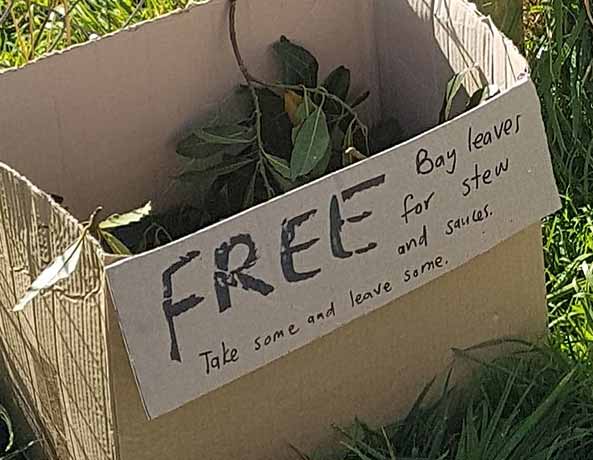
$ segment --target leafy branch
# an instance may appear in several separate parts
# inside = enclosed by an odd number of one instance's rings
[[[236,106],[241,108],[240,115],[230,120],[199,126],[178,144],[177,152],[186,165],[177,178],[182,186],[188,187],[192,198],[189,207],[197,216],[194,231],[360,160],[399,142],[400,129],[393,123],[381,127],[389,136],[372,135],[355,109],[368,98],[368,91],[349,102],[351,74],[349,69],[340,65],[319,83],[319,62],[309,51],[282,36],[273,46],[282,74],[281,82],[267,82],[253,75],[248,68],[241,53],[236,28],[237,0],[229,0],[229,37],[236,62],[244,80],[236,95]],[[383,143],[375,144],[369,141],[370,137],[383,139]]]

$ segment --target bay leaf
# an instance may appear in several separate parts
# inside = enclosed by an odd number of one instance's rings
[[[462,86],[465,76],[466,72],[461,72],[456,74],[448,81],[446,91],[441,110],[439,117],[439,122],[443,123],[449,119],[453,103],[455,97],[458,93]]]
[[[321,159],[307,176],[307,182],[317,179],[325,175],[329,166],[331,157],[331,148],[329,145]]]
[[[132,223],[138,222],[150,214],[152,210],[152,204],[149,200],[144,206],[123,214],[114,214],[99,223],[99,228],[105,230],[119,227],[131,224]]]
[[[325,115],[321,107],[318,107],[305,121],[295,140],[290,163],[291,179],[296,179],[305,175],[312,171],[315,167],[324,157],[327,153],[330,143],[330,138]]]
[[[237,155],[243,152],[248,146],[241,143],[229,145],[225,144],[211,143],[205,141],[200,137],[194,133],[192,133],[178,144],[176,151],[178,155],[188,158],[197,159],[204,159],[220,153],[224,150],[227,155]]]
[[[332,71],[324,81],[322,85],[328,92],[338,97],[345,102],[349,92],[351,81],[351,71],[344,66],[340,66]]]
[[[190,169],[185,171],[176,177],[179,181],[188,182],[198,181],[208,177],[217,177],[232,173],[256,161],[256,158],[252,157],[244,158],[223,164],[204,170],[201,169],[195,170]]]
[[[279,190],[284,193],[290,191],[302,184],[298,181],[293,181],[290,179],[283,176],[275,170],[269,169],[271,176]]]
[[[318,72],[319,66],[315,57],[307,50],[301,46],[294,44],[283,35],[278,42],[272,46],[277,55],[281,63],[282,69],[282,83],[289,85],[303,85],[310,88],[317,87]]]
[[[270,167],[270,169],[274,170],[279,174],[288,179],[291,177],[290,166],[288,162],[285,159],[277,157],[271,154],[265,153],[265,157]]]
[[[100,229],[99,234],[100,238],[104,241],[111,250],[113,254],[120,255],[131,255],[131,251],[127,248],[125,244],[122,242],[115,236],[109,232]]]
[[[491,96],[490,91],[491,90],[490,86],[486,85],[473,93],[470,98],[466,106],[466,110],[472,109],[480,105],[487,100]]]
[[[262,140],[267,151],[272,153],[280,157],[288,159],[292,149],[291,134],[293,126],[291,121],[288,115],[284,109],[284,102],[283,98],[267,88],[258,88],[256,92],[262,114],[261,129]]]
[[[245,192],[244,197],[242,204],[243,209],[247,209],[253,206],[255,198],[255,191],[256,181],[258,173],[258,168],[255,168]]]
[[[239,124],[228,124],[230,125],[225,125],[199,128],[195,129],[193,133],[205,142],[212,144],[230,145],[239,144],[252,144],[255,140],[255,130],[252,126],[247,127]]]
[[[181,156],[196,159],[205,159],[220,153],[224,151],[225,155],[237,155],[244,151],[255,139],[255,130],[251,127],[247,127],[237,124],[197,128],[187,137],[178,143],[176,151]]]

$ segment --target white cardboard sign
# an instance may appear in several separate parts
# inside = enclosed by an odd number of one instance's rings
[[[115,263],[106,270],[130,359],[148,416],[154,418],[218,388],[374,310],[467,262],[560,207],[535,88],[529,79],[478,108],[397,147],[159,249]]]

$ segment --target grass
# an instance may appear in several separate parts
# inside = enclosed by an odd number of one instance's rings
[[[353,430],[343,431],[342,454],[331,459],[356,460],[401,460],[405,459],[464,460],[569,460],[590,459],[593,446],[593,406],[591,402],[592,376],[589,368],[566,360],[562,354],[548,349],[524,345],[514,355],[484,366],[470,386],[471,394],[462,398],[446,388],[439,399],[430,405],[421,405],[421,397],[406,419],[376,431],[358,421]],[[314,459],[301,454],[302,459]]]
[[[536,23],[541,29],[537,36],[533,37],[528,49],[532,64],[532,73],[539,91],[549,140],[552,149],[555,172],[559,186],[570,198],[577,207],[590,202],[593,197],[593,106],[593,17],[589,18],[584,5],[589,5],[589,0],[547,0],[532,7],[533,15],[538,18]]]
[[[89,40],[140,21],[156,17],[177,8],[185,7],[191,0],[18,0],[0,0],[0,69],[21,66],[43,54]]]
[[[564,198],[564,208],[546,221],[544,228],[545,255],[550,327],[552,332],[577,359],[590,359],[590,349],[593,335],[593,209],[588,205],[577,208],[570,198]]]
[[[372,428],[361,422],[342,432],[342,450],[324,458],[330,460],[576,460],[593,458],[593,207],[593,20],[588,14],[589,0],[530,0],[522,14],[519,0],[478,1],[479,6],[493,17],[525,50],[531,63],[533,76],[539,92],[557,180],[564,197],[562,210],[545,221],[543,229],[550,324],[550,344],[538,347],[518,343],[515,353],[491,363],[481,363],[467,394],[461,396],[456,389],[444,385],[437,400],[429,403],[421,396],[407,418],[382,428]],[[0,0],[0,68],[20,66],[44,53],[92,38],[138,21],[151,18],[187,4],[187,0]],[[0,460],[4,460],[2,448],[7,442],[8,417],[0,410]],[[472,351],[458,352],[459,360],[477,360]],[[300,454],[301,458],[321,458]]]
[[[532,67],[532,71],[540,96],[557,181],[560,189],[565,194],[563,210],[545,221],[544,235],[546,271],[551,331],[561,339],[584,359],[591,359],[590,346],[593,335],[592,303],[593,283],[593,209],[590,202],[593,197],[592,168],[593,154],[593,18],[589,18],[582,0],[546,0],[532,6],[532,28],[538,34],[529,44],[528,53]]]

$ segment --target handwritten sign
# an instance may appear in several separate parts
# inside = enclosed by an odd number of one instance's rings
[[[164,247],[107,267],[108,279],[132,365],[149,418],[156,417],[236,379],[417,288],[472,259],[560,207],[535,90],[530,80],[525,81],[479,108],[406,143]]]

